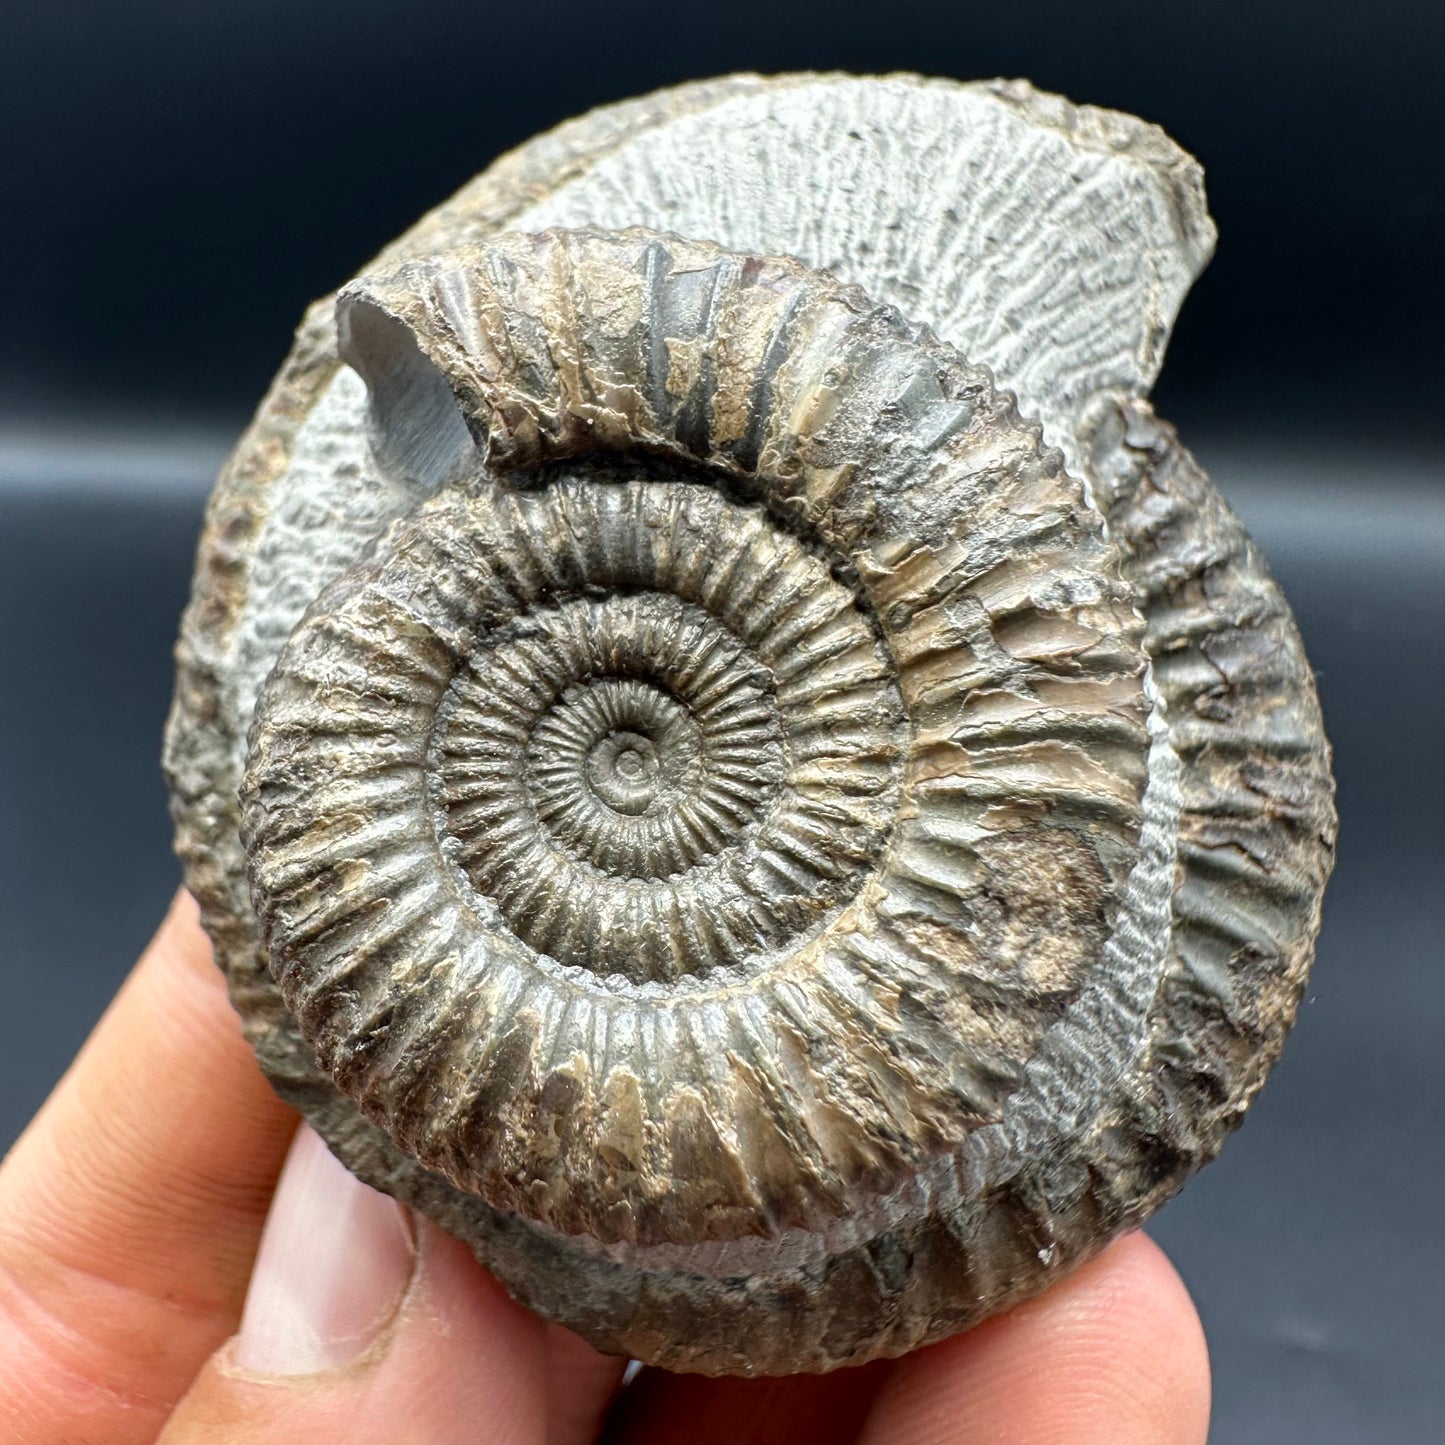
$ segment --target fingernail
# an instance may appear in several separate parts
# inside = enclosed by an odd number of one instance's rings
[[[232,1355],[233,1364],[253,1372],[276,1375],[299,1375],[343,1367],[361,1355],[390,1321],[412,1276],[415,1252],[407,1216],[397,1202],[354,1179],[309,1127],[302,1125],[290,1149],[265,1226]]]

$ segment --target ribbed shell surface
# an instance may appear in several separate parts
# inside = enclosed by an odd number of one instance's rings
[[[352,1168],[462,1235],[517,1296],[603,1346],[676,1368],[745,1373],[824,1369],[913,1348],[1021,1299],[1149,1213],[1220,1147],[1278,1053],[1307,970],[1333,835],[1327,748],[1298,636],[1251,543],[1144,396],[1176,303],[1211,239],[1191,162],[1148,126],[1012,88],[788,77],[717,82],[599,114],[511,156],[340,293],[335,331],[319,313],[216,493],[187,622],[167,757],[182,856],[262,1064]],[[1050,157],[1079,152],[1139,252],[1083,287],[1092,326],[1058,329],[1078,262],[1020,284],[1007,326],[956,262],[916,314],[855,287],[846,257],[828,268],[699,238],[616,225],[604,173],[637,158],[652,185],[706,186],[680,159],[707,141],[686,127],[726,106],[799,126],[851,115],[846,161],[951,106],[1006,155],[971,167],[968,128],[930,140],[971,191],[919,201],[906,271],[919,274],[939,245],[1017,267],[1008,237],[967,217],[1019,215],[1016,249],[1075,246],[1086,210]],[[507,221],[579,208],[591,166],[598,226],[501,233]],[[989,355],[965,358],[926,324],[967,316]],[[866,207],[832,250],[871,254]],[[982,359],[1039,390],[1015,402]],[[734,195],[738,234],[769,224]],[[657,204],[676,223],[707,202]],[[1139,266],[1157,278],[1130,301]]]

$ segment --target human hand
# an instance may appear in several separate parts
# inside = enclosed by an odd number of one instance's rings
[[[719,1381],[646,1370],[622,1389],[622,1365],[516,1305],[456,1240],[351,1177],[272,1094],[242,1038],[190,899],[181,894],[147,952],[55,1092],[0,1169],[0,1438],[21,1445],[293,1445],[452,1445],[577,1445],[600,1438],[623,1445],[867,1442],[907,1445],[994,1441],[1015,1445],[1199,1445],[1208,1430],[1208,1367],[1201,1327],[1184,1287],[1160,1251],[1141,1234],[1125,1238],[1042,1297],[970,1332],[904,1358],[814,1378]]]

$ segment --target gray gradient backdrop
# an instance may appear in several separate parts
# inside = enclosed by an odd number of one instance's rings
[[[1341,851],[1313,985],[1282,1065],[1227,1152],[1152,1225],[1199,1298],[1216,1369],[1216,1445],[1436,1445],[1445,1435],[1445,1252],[1440,1241],[1445,1005],[1445,471],[1441,468],[1445,94],[1445,9],[1433,0],[1214,0],[1183,4],[1018,0],[1015,4],[742,0],[723,6],[644,0],[516,6],[436,0],[133,0],[133,4],[12,0],[0,17],[0,984],[0,1142],[14,1137],[54,1082],[157,921],[176,879],[157,758],[174,635],[205,495],[217,465],[280,360],[301,309],[507,145],[588,106],[694,76],[741,68],[917,69],[962,77],[1005,73],[1157,120],[1205,162],[1222,249],[1185,309],[1156,398],[1254,530],[1296,609],[1319,679],[1340,780]]]

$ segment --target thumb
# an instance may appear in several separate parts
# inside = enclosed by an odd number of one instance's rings
[[[545,1374],[548,1337],[540,1321],[509,1299],[459,1242],[352,1177],[309,1128],[302,1126],[292,1146],[272,1204],[251,1280],[239,1333],[208,1360],[160,1436],[161,1445],[272,1445],[303,1440],[420,1445],[541,1445],[546,1436]]]

